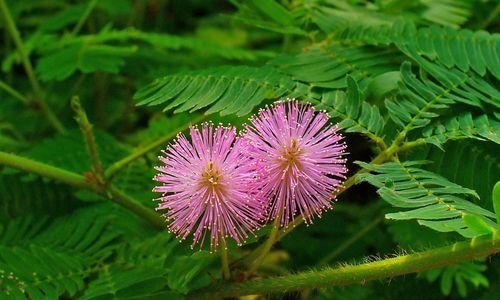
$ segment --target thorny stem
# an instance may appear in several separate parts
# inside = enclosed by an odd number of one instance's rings
[[[92,128],[92,124],[88,120],[86,113],[81,105],[79,98],[76,96],[74,96],[71,101],[71,105],[76,115],[75,119],[79,125],[85,138],[88,151],[92,162],[92,171],[97,177],[103,184],[104,172],[103,167],[99,157],[96,144],[95,139]]]
[[[37,102],[42,112],[53,127],[59,132],[65,132],[65,128],[50,108],[45,101],[45,96],[35,75],[32,65],[17,28],[13,20],[5,0],[0,0],[0,10],[7,30],[16,46],[22,61],[22,63],[27,75],[34,92],[37,98]]]
[[[95,192],[106,197],[110,200],[131,211],[131,212],[144,219],[157,228],[164,228],[164,220],[151,209],[145,207],[119,190],[111,186],[106,188],[103,188],[84,176],[79,174],[46,164],[15,155],[0,151],[0,165],[4,165],[49,178],[77,187],[87,189]]]
[[[221,238],[220,251],[221,262],[222,268],[222,277],[225,281],[226,280],[230,279],[230,273],[228,257],[227,245],[226,242],[224,238]]]
[[[221,299],[246,295],[263,294],[327,287],[342,286],[353,284],[363,284],[369,281],[385,279],[408,274],[421,272],[454,264],[473,259],[485,257],[500,252],[500,231],[497,230],[494,234],[475,238],[471,240],[459,242],[451,245],[414,253],[362,264],[342,266],[334,268],[327,268],[320,271],[315,270],[284,276],[251,280],[235,283],[222,283],[194,291],[187,295],[187,299]]]
[[[145,146],[140,146],[133,150],[131,154],[108,167],[105,172],[105,178],[109,180],[120,170],[126,166],[130,163],[133,162],[152,150],[155,150],[159,147],[164,145],[174,138],[178,133],[187,129],[190,124],[185,124],[155,141],[150,143]],[[207,115],[202,115],[191,122],[196,123],[201,121],[205,119]]]

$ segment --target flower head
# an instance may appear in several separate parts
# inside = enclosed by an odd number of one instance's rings
[[[334,192],[344,178],[346,171],[344,155],[346,146],[342,141],[342,136],[337,133],[337,127],[328,125],[328,116],[323,112],[315,111],[311,105],[302,105],[293,100],[283,102],[279,102],[272,107],[261,110],[257,116],[251,119],[251,125],[246,127],[245,140],[252,148],[247,152],[253,159],[259,161],[264,167],[265,176],[262,176],[261,185],[262,192],[272,200],[270,207],[269,219],[279,218],[281,226],[286,227],[298,214],[302,215],[306,222],[311,222],[315,215],[319,217],[323,211],[332,207],[331,202],[334,198]]]
[[[154,179],[163,184],[154,188],[154,191],[162,193],[157,210],[167,210],[165,216],[169,223],[169,231],[174,233],[183,240],[194,231],[192,249],[198,242],[202,248],[206,235],[210,234],[210,248],[214,249],[230,235],[239,245],[252,232],[259,227],[265,212],[264,199],[256,190],[249,188],[257,178],[255,163],[248,156],[244,155],[243,143],[236,139],[235,129],[231,127],[214,126],[210,123],[201,125],[201,130],[196,127],[190,127],[191,143],[183,134],[179,134],[175,142],[167,148],[159,158],[164,165],[156,168],[160,172]]]

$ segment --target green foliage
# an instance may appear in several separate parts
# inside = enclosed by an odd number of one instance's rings
[[[396,70],[398,65],[394,63],[398,54],[391,51],[366,48],[362,47],[347,47],[339,45],[330,45],[326,47],[309,49],[307,52],[291,56],[285,55],[279,57],[269,63],[289,75],[295,80],[310,84],[313,87],[320,87],[333,89],[346,87],[346,75],[348,74],[358,81],[390,71]]]
[[[361,275],[354,286],[313,289],[328,276],[341,277],[353,267],[341,261],[375,261],[416,251],[426,253],[458,241],[476,251],[477,242],[498,238],[500,215],[500,159],[497,152],[500,139],[500,63],[499,6],[495,1],[401,0],[354,1],[336,0],[281,0],[221,1],[109,0],[65,1],[53,0],[0,0],[0,14],[2,74],[0,80],[0,163],[13,166],[9,153],[35,160],[23,163],[56,172],[51,174],[17,165],[36,174],[0,166],[0,299],[184,299],[203,288],[220,290],[221,270],[218,253],[191,250],[165,231],[154,230],[147,221],[164,226],[162,218],[154,212],[153,178],[159,150],[187,128],[203,120],[234,124],[239,130],[249,114],[277,100],[292,97],[327,112],[347,142],[349,177],[334,209],[307,227],[288,228],[254,275],[247,272],[248,259],[271,232],[268,224],[241,248],[228,242],[231,280],[249,288],[268,278],[269,286],[261,285],[258,293],[265,296],[269,287],[283,293],[264,297],[271,299],[382,299],[463,298],[486,299],[498,291],[498,260],[456,261],[441,268],[387,282],[366,283]],[[68,101],[78,95],[93,127],[97,149],[104,171],[95,172],[86,143]],[[314,268],[339,263],[345,267],[333,275]],[[301,292],[288,292],[307,280],[308,284]],[[450,256],[462,253],[449,250]]]
[[[461,297],[467,297],[467,282],[471,283],[476,289],[482,286],[487,288],[489,285],[488,279],[481,273],[486,269],[486,265],[482,262],[467,262],[460,264],[440,269],[428,271],[423,274],[424,277],[431,282],[436,281],[439,277],[441,292],[446,296],[450,295],[453,286],[456,285],[458,292]]]
[[[384,124],[384,121],[377,106],[372,105],[366,102],[356,82],[350,76],[346,78],[348,87],[347,93],[340,91],[331,92],[323,94],[320,104],[316,105],[319,109],[324,109],[333,117],[339,119],[339,126],[349,132],[357,132],[365,134],[376,141],[380,138]]]
[[[443,144],[450,140],[469,139],[489,140],[499,144],[500,142],[500,122],[493,119],[489,119],[487,115],[481,115],[475,118],[473,118],[471,113],[466,113],[441,122],[436,122],[433,126],[429,126],[424,130],[423,135],[426,143],[433,144],[441,148]]]
[[[500,104],[496,99],[500,99],[497,90],[484,81],[472,74],[467,74],[454,69],[447,69],[441,66],[422,60],[424,69],[430,73],[440,84],[427,79],[419,79],[412,74],[411,69],[411,65],[407,62],[403,63],[401,67],[401,75],[400,92],[401,98],[396,101],[390,100],[386,100],[385,104],[393,121],[401,127],[403,127],[403,132],[407,132],[415,128],[423,127],[430,123],[431,119],[439,116],[437,110],[444,109],[457,102],[463,103],[473,106],[482,107],[484,103],[490,103],[498,107]]]
[[[440,27],[436,26],[424,27],[417,29],[413,23],[400,20],[389,26],[380,26],[366,27],[366,25],[346,27],[334,34],[343,39],[350,41],[361,41],[371,45],[390,44],[394,44],[403,49],[408,48],[432,60],[437,60],[444,64],[448,68],[456,67],[465,72],[471,69],[483,77],[488,69],[497,79],[500,76],[499,71],[500,63],[494,49],[498,49],[500,41],[500,34],[493,34],[483,31],[472,31],[468,29],[456,30],[449,27]]]
[[[219,112],[223,115],[228,114],[238,114],[239,116],[247,114],[257,105],[266,99],[281,97],[285,92],[294,88],[295,84],[290,78],[281,75],[272,68],[255,68],[243,67],[221,67],[200,72],[187,72],[161,78],[156,80],[136,93],[135,98],[142,105],[156,105],[168,103],[164,110],[169,110],[175,108],[175,112],[195,111],[204,108],[209,107],[207,114]]]
[[[358,176],[357,181],[366,181],[378,188],[377,193],[386,201],[394,207],[410,209],[386,214],[386,218],[397,220],[417,220],[420,224],[441,232],[448,232],[455,231],[466,237],[471,237],[479,235],[475,227],[471,228],[468,221],[462,217],[465,213],[472,214],[485,224],[491,224],[492,228],[496,227],[491,219],[495,217],[493,213],[480,207],[467,200],[468,197],[479,198],[476,192],[470,189],[459,186],[434,173],[418,168],[423,162],[407,161],[402,163],[388,163],[378,166],[357,162],[363,167],[378,174],[365,173]]]

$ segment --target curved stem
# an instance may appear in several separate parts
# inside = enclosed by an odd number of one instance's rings
[[[224,283],[208,287],[191,293],[187,295],[187,299],[222,299],[228,297],[236,297],[245,295],[262,294],[277,292],[285,292],[306,289],[349,285],[354,284],[363,284],[367,281],[385,279],[412,273],[416,273],[458,263],[472,259],[481,258],[500,252],[500,234],[498,230],[492,235],[484,236],[446,246],[415,253],[363,264],[343,266],[334,268],[327,268],[320,271],[311,271],[279,277],[252,280],[236,283]]]
[[[133,162],[149,152],[158,148],[159,147],[164,145],[174,138],[178,133],[184,131],[189,127],[191,123],[182,126],[149,144],[146,146],[138,147],[131,152],[133,153],[126,157],[116,162],[106,169],[105,174],[105,179],[110,179],[120,170],[129,164]],[[206,118],[206,115],[202,115],[191,122],[196,123],[201,121]]]
[[[131,211],[131,212],[144,219],[157,228],[163,228],[164,221],[160,216],[155,213],[153,209],[146,208],[141,204],[112,186],[104,189],[93,182],[88,180],[83,176],[63,169],[22,157],[4,152],[0,151],[0,165],[4,165],[49,178],[77,187],[87,189],[95,192],[106,197],[110,200]]]
[[[14,42],[16,46],[22,61],[22,63],[34,92],[38,99],[37,99],[40,109],[52,126],[59,132],[65,132],[65,128],[50,108],[45,101],[45,96],[35,75],[32,65],[17,28],[13,20],[5,0],[0,0],[0,9],[6,28]]]

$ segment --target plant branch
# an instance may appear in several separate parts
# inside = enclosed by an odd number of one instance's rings
[[[500,233],[498,229],[493,235],[484,236],[446,246],[415,253],[363,264],[343,266],[332,268],[328,268],[318,271],[312,271],[272,278],[250,280],[237,283],[222,283],[195,291],[187,295],[187,299],[220,299],[255,294],[266,294],[276,292],[284,292],[325,287],[342,286],[354,284],[363,284],[368,281],[385,279],[408,274],[421,272],[454,264],[473,259],[485,257],[500,252]]]
[[[155,150],[160,147],[166,144],[175,137],[178,133],[187,129],[190,125],[190,123],[182,126],[176,129],[153,142],[145,146],[140,146],[134,149],[131,154],[124,158],[116,162],[106,169],[104,174],[106,179],[110,179],[120,170],[129,164],[133,162],[149,152]],[[196,123],[201,121],[206,118],[206,114],[194,119],[192,123]]]
[[[84,12],[73,29],[71,33],[72,37],[73,36],[77,35],[83,26],[95,7],[97,3],[97,0],[90,0]]]
[[[78,97],[74,96],[71,101],[71,105],[76,115],[75,119],[79,125],[85,138],[87,147],[92,163],[92,172],[96,175],[100,182],[104,184],[103,177],[104,179],[104,170],[101,162],[99,158],[99,154],[97,150],[95,139],[92,128],[92,124],[90,123]]]
[[[145,207],[130,197],[126,195],[121,191],[111,186],[111,187],[105,189],[97,185],[82,175],[53,166],[15,155],[0,151],[0,165],[4,165],[10,167],[18,169],[62,182],[73,186],[90,190],[106,197],[112,201],[122,206],[138,216],[144,219],[157,228],[163,228],[164,220],[154,212],[154,210]]]
[[[9,94],[20,101],[27,105],[29,105],[30,104],[30,100],[25,96],[20,93],[10,86],[4,82],[5,81],[0,80],[0,89],[2,89]]]
[[[35,75],[30,59],[23,43],[19,32],[13,20],[5,0],[0,0],[0,10],[7,30],[14,42],[16,46],[22,61],[22,63],[27,75],[34,92],[37,97],[37,102],[42,112],[53,127],[59,132],[64,132],[65,128],[50,108],[45,101],[45,96]]]

